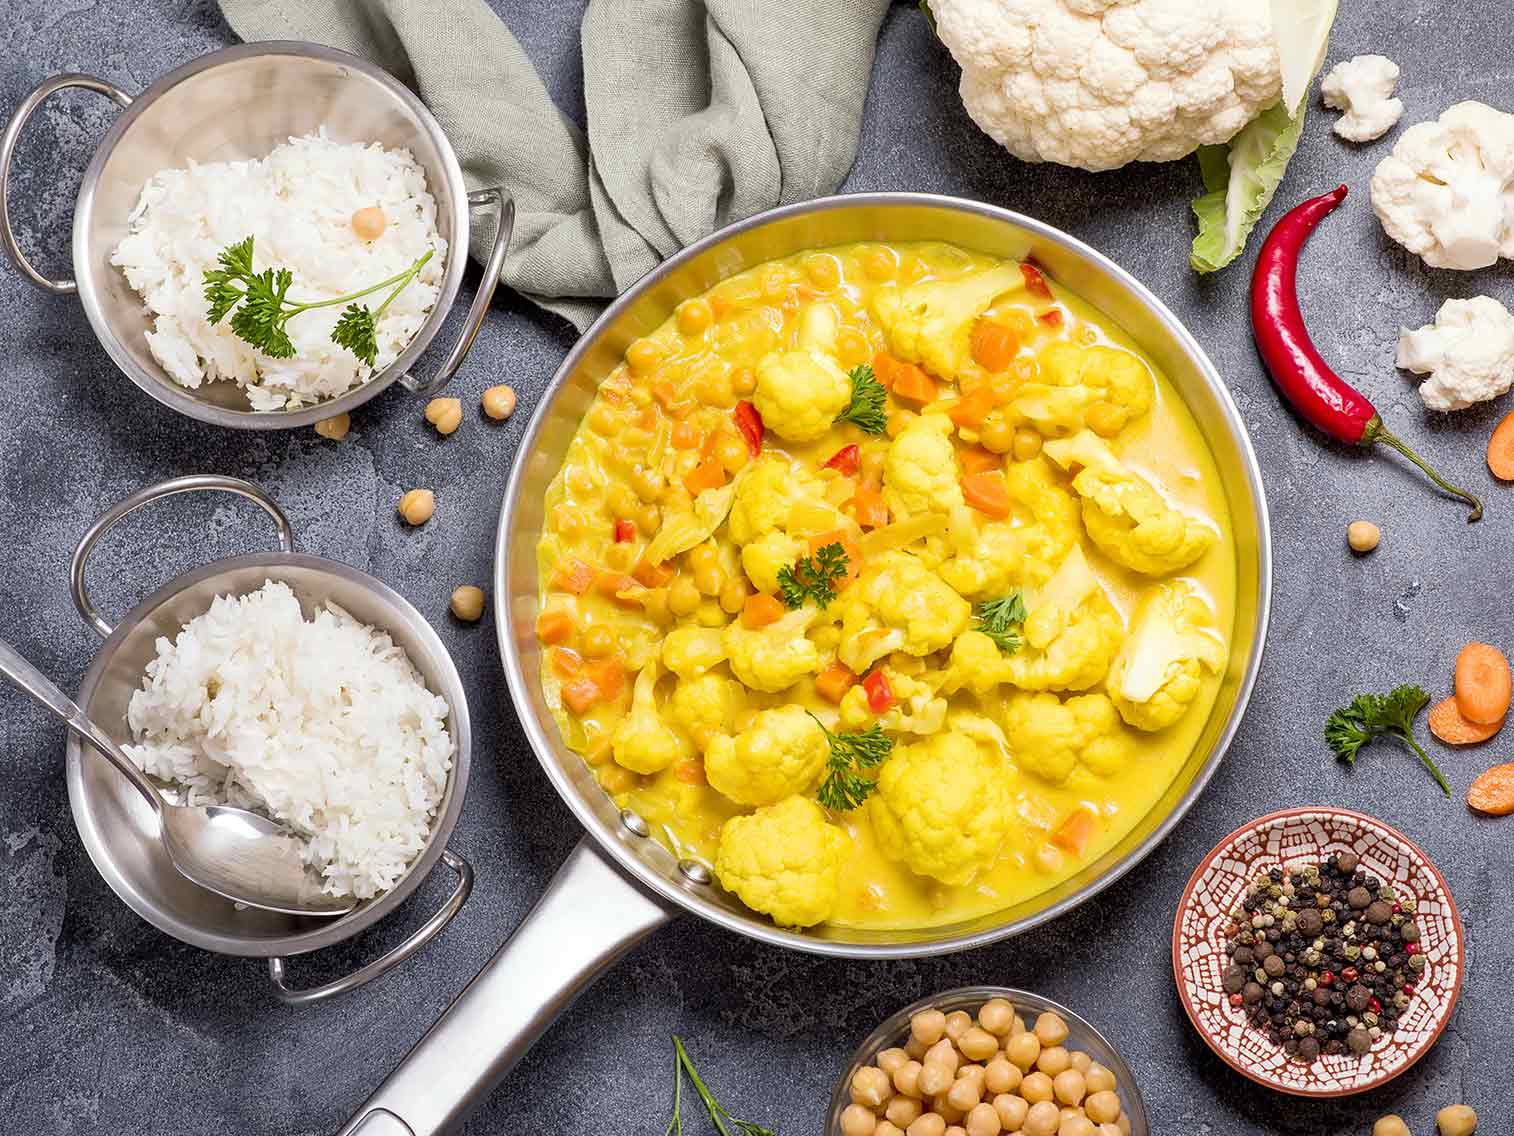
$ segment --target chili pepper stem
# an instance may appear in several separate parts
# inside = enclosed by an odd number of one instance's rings
[[[1373,417],[1362,437],[1362,444],[1382,443],[1397,451],[1420,469],[1439,487],[1446,492],[1467,502],[1471,507],[1467,522],[1472,523],[1480,520],[1483,514],[1483,506],[1480,500],[1472,493],[1456,486],[1446,480],[1402,440],[1386,428],[1380,417]]]

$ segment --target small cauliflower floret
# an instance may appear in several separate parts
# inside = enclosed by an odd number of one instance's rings
[[[766,453],[746,467],[737,482],[728,519],[728,534],[737,545],[744,545],[771,531],[785,527],[794,502],[803,493],[798,477],[787,459],[779,454]]]
[[[1345,112],[1334,125],[1336,135],[1353,142],[1363,143],[1380,138],[1396,125],[1404,113],[1404,104],[1393,95],[1401,73],[1398,64],[1379,54],[1365,54],[1337,63],[1322,80],[1321,91],[1325,105]]]
[[[872,304],[875,318],[884,331],[893,354],[947,380],[956,381],[960,375],[981,370],[972,362],[971,337],[974,323],[999,297],[1026,286],[1019,264],[1009,262],[950,280],[935,280],[881,289]]]
[[[1007,785],[1008,769],[1002,756],[959,731],[948,730],[912,745],[897,747],[882,769],[876,792],[869,802],[869,813],[881,851],[918,873],[951,885],[963,885],[994,862],[1013,822],[1012,800]]]
[[[1422,400],[1429,409],[1445,412],[1461,409],[1502,396],[1514,383],[1514,316],[1497,300],[1483,295],[1470,299],[1448,299],[1439,310],[1434,323],[1413,331],[1402,328],[1398,346],[1397,367],[1432,376],[1419,387]]]
[[[701,676],[725,660],[726,650],[720,629],[689,626],[682,626],[670,631],[662,642],[661,655],[663,664],[682,679],[691,679]]]
[[[837,416],[847,409],[851,401],[852,385],[847,374],[832,357],[818,350],[802,348],[797,350],[771,353],[759,362],[756,369],[756,386],[752,399],[765,427],[784,439],[793,442],[808,442],[821,438],[830,430]]]
[[[1514,259],[1514,116],[1478,102],[1468,101],[1451,106],[1437,121],[1415,124],[1400,134],[1391,154],[1378,165],[1371,183],[1372,206],[1388,236],[1421,257],[1428,266],[1471,271],[1491,266],[1501,257]]]
[[[927,413],[913,418],[891,443],[885,456],[882,493],[891,515],[896,521],[933,511],[948,512],[965,504],[959,482],[960,473],[951,437],[954,426],[946,415]]]
[[[1111,436],[1148,412],[1153,402],[1154,380],[1146,363],[1130,352],[1106,345],[1085,346],[1059,340],[1047,346],[1039,357],[1039,379],[1019,385],[1009,405],[1046,436],[1066,436],[1096,423],[1104,436]]]
[[[1103,553],[1130,570],[1149,575],[1166,575],[1188,567],[1208,551],[1218,537],[1214,528],[1205,522],[1169,505],[1153,484],[1120,461],[1100,438],[1086,430],[1068,439],[1047,441],[1044,452],[1066,470],[1081,467],[1072,480],[1073,489],[1082,499],[1082,516],[1088,536]]]
[[[1054,785],[1065,782],[1079,762],[1098,775],[1107,775],[1121,768],[1129,751],[1119,717],[1111,700],[1102,693],[1077,695],[1062,701],[1055,693],[1018,693],[1005,700],[1000,714],[1016,766]]]
[[[722,828],[714,869],[721,885],[752,909],[769,915],[781,926],[806,927],[825,921],[834,911],[839,894],[840,871],[848,842],[843,832],[829,824],[822,809],[809,799],[795,795],[779,803],[727,821]]]
[[[749,580],[758,591],[772,594],[778,591],[778,576],[782,569],[793,564],[804,552],[804,544],[781,530],[772,530],[741,549],[741,565]]]
[[[658,772],[691,755],[687,740],[663,720],[656,705],[655,690],[658,672],[655,662],[649,662],[639,672],[633,688],[633,698],[629,712],[616,726],[612,736],[612,756],[617,764],[636,773],[649,774]]]
[[[940,576],[962,595],[971,599],[994,598],[1017,586],[1043,584],[1065,557],[1079,537],[1079,504],[1072,494],[1059,483],[1049,462],[1039,456],[1028,461],[1010,463],[1006,470],[1006,482],[1015,513],[1008,522],[981,521],[975,511],[963,506],[952,513],[951,534],[955,557],[941,566]]]
[[[668,705],[673,719],[703,752],[715,738],[731,728],[732,722],[744,707],[745,695],[739,684],[724,675],[706,672],[698,676],[679,680]]]
[[[797,704],[760,711],[747,728],[734,737],[723,735],[713,738],[705,755],[705,771],[710,786],[738,804],[749,806],[771,805],[793,794],[802,794],[814,787],[826,765],[830,747],[823,728],[817,720]]]
[[[732,673],[744,685],[757,691],[776,693],[783,691],[807,675],[815,673],[820,667],[820,649],[804,634],[818,616],[818,609],[807,606],[790,612],[771,624],[754,630],[746,627],[739,620],[730,624],[720,633]]]
[[[1226,663],[1226,649],[1208,605],[1187,581],[1165,582],[1143,602],[1134,619],[1129,638],[1111,666],[1106,685],[1120,716],[1132,726],[1145,731],[1161,730],[1180,720],[1200,691],[1205,672],[1218,672]]]
[[[849,731],[864,730],[876,724],[886,731],[899,733],[932,734],[940,730],[945,720],[948,706],[946,699],[937,696],[930,684],[885,666],[882,670],[896,703],[881,715],[876,715],[870,707],[867,692],[861,684],[853,686],[847,691],[838,707],[841,729]]]
[[[969,604],[915,556],[895,550],[867,562],[855,583],[843,593],[836,605],[842,623],[838,658],[855,673],[862,674],[881,657],[895,651],[919,657],[947,647],[967,626],[972,611]]]

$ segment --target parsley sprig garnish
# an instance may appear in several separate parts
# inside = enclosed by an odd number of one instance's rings
[[[853,369],[848,375],[852,388],[851,400],[846,410],[834,419],[834,423],[851,422],[860,427],[864,432],[875,435],[884,433],[886,426],[885,402],[886,391],[876,378],[871,365],[863,364]]]
[[[415,278],[434,253],[430,248],[408,268],[367,288],[328,300],[297,302],[286,297],[294,279],[290,270],[269,268],[260,273],[253,271],[254,238],[250,236],[224,249],[218,256],[219,267],[203,273],[208,322],[218,325],[232,310],[231,328],[236,335],[270,357],[287,359],[296,353],[285,328],[289,320],[304,311],[347,303],[331,335],[332,341],[347,349],[372,368],[377,357],[376,324],[396,297]],[[352,301],[391,286],[392,290],[376,311]]]
[[[700,1077],[685,1048],[681,1038],[675,1035],[673,1041],[675,1052],[675,1084],[673,1114],[663,1136],[683,1136],[681,1109],[683,1081],[686,1074],[707,1111],[711,1121],[720,1136],[777,1136],[774,1132],[757,1123],[736,1118],[718,1102]]]
[[[863,804],[876,788],[876,781],[861,775],[861,771],[876,768],[889,757],[894,745],[893,739],[884,734],[880,725],[875,723],[864,731],[849,733],[833,733],[815,718],[824,732],[830,748],[826,775],[817,793],[818,800],[825,807],[834,811],[850,811]]]
[[[837,582],[847,575],[849,558],[841,543],[834,542],[818,548],[813,555],[800,557],[793,565],[780,569],[777,577],[783,601],[789,609],[801,608],[808,601],[813,601],[823,609],[836,594]]]
[[[1028,615],[1022,592],[1014,591],[1002,597],[980,603],[974,608],[974,627],[991,639],[1006,654],[1013,654],[1022,644],[1021,628]]]
[[[1324,731],[1324,738],[1338,759],[1353,766],[1361,749],[1377,737],[1396,737],[1410,747],[1435,778],[1447,797],[1451,795],[1448,783],[1436,764],[1414,737],[1414,721],[1430,700],[1426,691],[1416,685],[1402,684],[1385,695],[1369,694],[1358,695],[1349,705],[1338,709],[1329,716]]]

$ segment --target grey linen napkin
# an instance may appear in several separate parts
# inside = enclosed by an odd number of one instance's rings
[[[602,305],[671,253],[728,223],[777,205],[834,191],[853,163],[876,37],[889,0],[590,0],[581,27],[588,139],[558,110],[518,41],[483,0],[220,0],[226,18],[245,41],[304,38],[372,59],[414,89],[436,116],[456,150],[470,187],[504,185],[516,200],[517,226],[502,280],[537,303],[586,328]],[[491,232],[475,232],[472,252],[481,259]]]

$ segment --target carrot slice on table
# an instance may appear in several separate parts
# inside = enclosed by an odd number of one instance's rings
[[[1079,807],[1071,813],[1058,829],[1051,836],[1052,843],[1076,856],[1082,856],[1092,835],[1095,817],[1093,813],[1085,807]]]
[[[1479,642],[1472,642],[1463,647],[1457,657],[1454,683],[1455,699],[1462,716],[1474,723],[1489,724],[1501,721],[1509,710],[1511,695],[1511,674],[1508,660],[1498,648]]]
[[[1432,732],[1440,741],[1450,745],[1468,745],[1484,742],[1499,732],[1503,725],[1503,718],[1492,724],[1486,724],[1471,722],[1463,716],[1454,697],[1449,697],[1436,704],[1431,710],[1429,716],[1429,725]]]
[[[1491,768],[1475,779],[1468,791],[1466,800],[1469,806],[1478,811],[1492,815],[1507,815],[1514,812],[1514,763],[1506,763]]]
[[[988,516],[998,519],[1008,518],[1013,510],[1005,478],[997,472],[983,472],[971,474],[962,478],[960,484],[967,504]]]
[[[1504,480],[1514,480],[1514,413],[1510,413],[1502,419],[1493,432],[1488,444],[1487,461],[1490,470],[1495,477]]]

